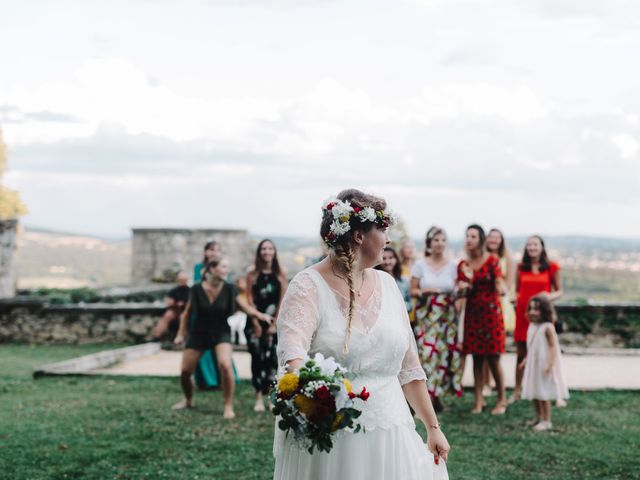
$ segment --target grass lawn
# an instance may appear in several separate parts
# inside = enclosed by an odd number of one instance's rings
[[[82,377],[45,378],[35,381],[29,376],[34,366],[100,350],[106,346],[61,347],[57,346],[34,347],[9,345],[0,348],[0,479],[57,479],[70,478],[93,479],[271,479],[273,467],[271,448],[273,420],[269,414],[255,414],[252,410],[252,387],[242,382],[237,391],[236,420],[222,421],[221,392],[198,392],[196,410],[172,413],[169,406],[180,398],[177,379]],[[554,431],[535,435],[522,425],[531,417],[532,407],[526,402],[517,403],[503,418],[467,414],[471,406],[471,395],[456,401],[439,418],[454,450],[450,457],[449,470],[452,479],[640,479],[640,392],[601,391],[597,392],[574,392],[568,408],[554,411]]]

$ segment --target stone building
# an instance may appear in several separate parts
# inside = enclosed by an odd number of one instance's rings
[[[9,220],[0,220],[0,298],[9,298],[15,296],[16,278],[14,264],[14,254],[16,247],[16,240],[17,220],[11,219]]]
[[[182,229],[160,228],[134,228],[132,242],[132,270],[131,281],[132,285],[142,285],[154,282],[163,282],[172,281],[176,272],[182,270],[192,275],[194,265],[202,260],[204,245],[209,241],[214,240],[220,243],[223,254],[229,260],[232,277],[244,273],[247,266],[253,262],[251,247],[246,230],[219,229]]]

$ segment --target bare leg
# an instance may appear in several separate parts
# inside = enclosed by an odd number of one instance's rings
[[[550,422],[551,420],[551,406],[550,401],[545,400],[541,400],[540,402],[541,416],[541,420],[546,422]]]
[[[520,399],[521,394],[522,378],[523,380],[524,369],[519,367],[522,361],[523,361],[527,354],[526,342],[516,342],[517,352],[517,357],[515,375],[515,385],[513,395],[510,400],[510,403]]]
[[[255,398],[254,412],[255,411],[257,412],[261,412],[265,411],[265,407],[263,399],[263,396],[261,391],[256,391]]]
[[[230,343],[221,343],[215,346],[215,350],[218,362],[218,366],[221,374],[221,379],[224,403],[224,411],[223,416],[228,419],[236,417],[233,408],[233,398],[235,386],[232,363],[232,347]]]
[[[199,360],[203,352],[199,350],[191,349],[185,349],[183,354],[180,378],[180,384],[185,398],[180,402],[174,405],[172,409],[176,410],[186,408],[191,408],[193,405],[192,401],[193,397],[193,389],[192,375],[195,370]]]
[[[484,362],[483,367],[483,396],[488,396],[492,394],[491,375],[490,370],[488,362]]]
[[[541,420],[542,416],[540,404],[539,400],[534,399],[533,402],[535,413],[535,418],[529,423],[533,426],[539,422]]]
[[[483,388],[483,366],[485,358],[481,355],[473,355],[474,390],[475,402],[471,413],[481,413],[484,403],[482,392]]]
[[[503,370],[500,361],[500,355],[492,355],[487,357],[487,361],[495,382],[498,395],[498,400],[495,408],[492,410],[492,414],[504,414],[506,411],[506,401]]]

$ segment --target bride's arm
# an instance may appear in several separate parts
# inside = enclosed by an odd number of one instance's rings
[[[442,457],[446,463],[450,447],[447,440],[440,428],[425,382],[419,380],[415,380],[403,385],[403,389],[405,397],[416,413],[416,415],[424,424],[428,433],[427,445],[429,449],[434,455],[436,465],[439,461],[439,457]]]
[[[434,455],[435,462],[438,463],[441,456],[446,462],[450,448],[446,438],[440,429],[436,414],[432,405],[426,384],[426,376],[420,361],[414,336],[410,324],[409,318],[404,306],[401,295],[397,292],[398,313],[403,316],[407,347],[398,377],[399,381],[402,386],[405,397],[427,429],[428,438],[427,443],[428,448]]]
[[[308,272],[300,272],[292,281],[287,289],[280,308],[276,324],[278,340],[277,352],[279,365],[284,366],[290,371],[300,368],[310,348],[312,338],[317,326],[318,312],[318,301],[316,287]]]

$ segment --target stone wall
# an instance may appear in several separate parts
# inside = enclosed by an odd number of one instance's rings
[[[38,300],[19,300],[18,299],[0,301],[0,343],[61,344],[138,343],[149,340],[151,330],[163,313],[164,307],[153,304],[95,304],[58,306],[45,304]]]
[[[163,313],[165,308],[159,304],[93,304],[62,306],[44,304],[42,300],[32,299],[26,300],[12,299],[0,301],[0,344],[17,342],[39,344],[55,343],[64,344],[87,343],[137,343],[149,340],[151,330]],[[629,347],[640,348],[640,304],[603,304],[599,305],[558,305],[558,314],[567,327],[567,332],[561,335],[561,342],[565,345],[588,347]]]
[[[584,305],[557,305],[558,316],[565,326],[566,332],[560,335],[561,342],[566,345],[587,345],[595,347],[620,347],[640,348],[640,304],[622,303],[615,304],[599,303],[592,303]]]
[[[224,255],[229,261],[233,277],[240,274],[252,261],[247,230],[196,229],[134,228],[132,243],[132,273],[131,280],[133,285],[142,285],[160,281],[172,281],[174,273],[180,270],[186,271],[191,275],[195,264],[202,261],[204,245],[209,241],[214,240],[220,243]]]
[[[15,295],[16,281],[14,263],[14,254],[16,246],[16,238],[17,220],[0,220],[0,298],[9,298]]]

